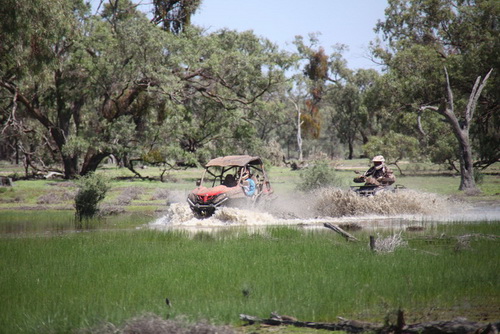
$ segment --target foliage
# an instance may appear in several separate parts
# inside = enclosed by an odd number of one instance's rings
[[[107,178],[100,174],[91,173],[78,179],[78,185],[79,189],[75,197],[76,218],[80,222],[85,219],[93,218],[98,213],[98,204],[104,199],[106,194],[110,187]]]
[[[377,24],[377,31],[382,33],[387,41],[389,48],[385,48],[379,45],[374,48],[374,52],[389,67],[388,75],[397,83],[399,95],[399,108],[413,109],[415,114],[421,106],[437,104],[446,97],[444,67],[448,69],[459,119],[464,118],[465,106],[477,76],[484,76],[491,69],[499,68],[500,27],[498,23],[500,8],[498,1],[485,0],[469,1],[455,0],[451,1],[437,0],[429,0],[409,2],[401,0],[390,0],[386,12],[386,19]],[[494,71],[479,101],[471,130],[471,138],[476,154],[476,166],[484,167],[498,159],[500,153],[498,131],[500,120],[498,111],[499,91],[495,87],[499,85],[500,75]]]
[[[475,169],[474,170],[474,175],[473,173],[475,183],[478,184],[482,184],[484,181],[484,173],[483,173],[479,170],[477,168]]]
[[[383,106],[374,99],[380,94],[380,85],[381,79],[379,74],[374,70],[360,70],[350,73],[344,78],[343,83],[339,83],[329,91],[328,100],[332,104],[330,119],[333,128],[339,141],[344,144],[348,144],[348,159],[354,158],[354,147],[359,142],[365,143],[369,141],[369,136],[379,133],[381,124],[387,123],[383,115]]]
[[[387,164],[395,164],[399,170],[398,162],[404,159],[415,160],[419,155],[419,145],[418,140],[413,137],[390,131],[380,136],[370,137],[368,143],[363,146],[364,151],[366,155],[372,157],[378,155],[383,155]]]
[[[320,160],[314,162],[311,166],[304,168],[300,173],[300,181],[298,185],[298,189],[304,191],[311,191],[319,188],[330,187],[338,187],[342,186],[342,182],[340,178],[336,175],[334,168],[332,168],[327,160]]]
[[[186,27],[190,25],[191,16],[195,14],[201,3],[201,0],[153,0],[153,14],[154,16],[152,21],[156,24],[162,24],[164,30],[177,34],[181,33]]]
[[[311,34],[308,41],[298,35],[294,41],[297,51],[291,54],[249,31],[240,32],[224,29],[209,33],[191,24],[190,17],[200,8],[201,0],[153,0],[151,21],[133,0],[107,1],[99,15],[90,14],[90,6],[82,0],[6,0],[2,5],[0,21],[0,156],[24,163],[24,173],[63,170],[67,179],[95,171],[107,157],[113,156],[120,165],[134,169],[134,163],[173,166],[177,163],[200,164],[217,155],[249,153],[259,154],[280,164],[281,157],[302,159],[325,153],[331,158],[345,154],[350,159],[360,152],[361,145],[382,146],[376,139],[390,132],[418,140],[418,149],[408,141],[401,157],[421,157],[457,170],[458,150],[452,149],[453,133],[440,115],[423,107],[439,105],[445,95],[446,80],[442,68],[447,67],[458,117],[460,121],[475,79],[495,68],[481,95],[470,131],[476,167],[483,168],[498,160],[500,153],[499,76],[496,69],[500,68],[499,2],[492,0],[425,0],[419,1],[389,0],[385,19],[375,27],[387,43],[373,43],[373,57],[387,66],[382,73],[364,69],[350,70],[343,56],[346,46],[337,44],[329,51],[320,45],[317,34]]]
[[[284,81],[283,72],[289,65],[288,56],[268,41],[255,36],[252,32],[239,32],[224,30],[207,35],[195,27],[182,26],[183,34],[176,35],[165,32],[154,25],[129,1],[106,3],[100,17],[88,15],[88,6],[69,6],[69,0],[44,5],[44,0],[33,2],[22,0],[18,6],[14,3],[6,9],[13,12],[14,18],[25,9],[51,23],[39,28],[45,48],[42,54],[15,49],[16,41],[33,46],[29,22],[16,22],[11,26],[2,25],[2,35],[13,50],[2,49],[5,55],[0,63],[3,72],[0,84],[2,123],[7,129],[1,134],[14,150],[22,149],[32,162],[28,167],[47,169],[46,147],[51,147],[51,158],[63,166],[66,178],[83,175],[96,170],[102,160],[112,154],[124,165],[129,166],[154,150],[164,157],[164,163],[177,160],[204,161],[207,156],[251,150],[263,145],[254,125],[267,124],[282,112],[271,113],[262,98],[270,101],[273,90]],[[174,11],[177,6],[196,6],[197,1],[191,2],[170,2]],[[167,5],[168,1],[158,1],[154,4],[160,9]],[[45,141],[36,141],[23,134],[37,135]],[[52,8],[47,12],[42,12],[42,8]]]

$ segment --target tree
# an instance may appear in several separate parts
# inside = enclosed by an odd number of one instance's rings
[[[160,81],[165,82],[172,76],[171,70],[160,65],[165,64],[163,32],[150,24],[143,14],[130,12],[126,15],[107,13],[107,20],[88,16],[88,8],[78,1],[62,1],[48,3],[44,0],[34,2],[22,1],[13,6],[14,18],[21,14],[24,9],[47,20],[47,24],[37,27],[38,20],[15,22],[23,33],[19,37],[7,29],[1,30],[8,41],[13,40],[11,49],[2,60],[2,72],[0,87],[12,97],[12,116],[5,126],[14,126],[12,120],[31,119],[43,127],[51,151],[56,152],[63,165],[66,178],[72,178],[79,174],[84,175],[95,170],[101,161],[112,153],[119,153],[141,133],[145,133],[148,112],[153,109],[152,100],[146,97]],[[40,35],[39,44],[34,45],[31,41],[35,38],[24,31]],[[39,125],[25,131],[42,132]],[[16,47],[15,41],[26,48]],[[120,136],[126,133],[130,136]],[[9,106],[2,110],[7,111]]]
[[[295,76],[294,80],[295,84],[294,89],[290,88],[287,92],[288,101],[291,103],[296,114],[293,116],[296,131],[296,141],[298,154],[298,158],[299,162],[303,162],[303,140],[302,129],[304,121],[303,118],[303,114],[305,107],[303,102],[306,100],[307,94],[304,79],[300,76]]]
[[[332,80],[329,75],[330,68],[329,59],[322,47],[317,46],[318,42],[316,35],[312,34],[309,37],[310,41],[310,45],[305,45],[302,36],[297,36],[294,42],[297,48],[299,56],[306,61],[303,70],[303,74],[306,80],[308,91],[308,95],[304,102],[304,111],[301,115],[301,123],[302,131],[305,137],[317,139],[320,135],[321,131],[321,115],[320,111],[327,83]]]
[[[408,159],[412,160],[416,159],[419,154],[419,144],[416,138],[391,131],[390,131],[380,136],[374,136],[370,137],[368,142],[362,147],[367,156],[372,157],[378,155],[383,155],[387,162],[387,164],[394,164],[402,175],[403,173],[398,163],[403,159]]]
[[[153,0],[153,16],[152,22],[157,25],[161,24],[164,30],[177,34],[181,33],[190,23],[191,16],[194,14],[201,4],[201,0]]]
[[[179,67],[176,72],[179,82],[183,84],[182,95],[182,106],[179,106],[178,120],[176,130],[179,134],[180,144],[184,151],[194,153],[209,149],[218,153],[248,149],[259,136],[256,125],[256,120],[263,116],[264,111],[256,106],[264,107],[265,98],[269,98],[278,87],[285,81],[284,71],[290,64],[289,56],[277,50],[276,46],[268,41],[257,37],[250,31],[241,33],[224,29],[206,36],[192,30],[183,34],[180,38],[189,39],[179,54],[182,58],[183,67]],[[275,103],[270,99],[270,104]]]
[[[474,171],[472,149],[469,137],[470,128],[478,100],[485,85],[492,72],[491,69],[481,81],[481,76],[477,78],[464,111],[462,112],[463,117],[458,118],[455,109],[455,103],[451,86],[447,70],[445,68],[447,91],[447,98],[441,103],[440,107],[422,106],[421,109],[432,109],[445,117],[452,127],[453,132],[457,139],[459,148],[460,166],[461,180],[459,190],[475,190],[476,186],[474,178]]]
[[[484,168],[500,158],[500,138],[497,133],[500,126],[499,106],[500,94],[494,87],[499,84],[500,76],[493,72],[490,79],[491,83],[478,95],[477,76],[499,66],[500,28],[498,24],[500,5],[497,1],[483,0],[472,1],[456,0],[451,1],[437,0],[408,1],[400,0],[389,0],[389,5],[386,11],[386,21],[378,23],[377,28],[388,42],[388,49],[379,46],[374,49],[376,55],[380,57],[388,67],[387,74],[396,84],[400,107],[393,106],[396,110],[414,113],[415,124],[422,138],[421,142],[430,145],[448,142],[447,138],[438,139],[436,129],[430,137],[420,123],[423,114],[421,106],[432,106],[439,109],[439,115],[444,116],[451,131],[442,131],[442,133],[453,133],[461,148],[456,154],[460,161],[462,178],[460,189],[474,189],[475,185],[470,182],[467,174],[472,173],[472,168],[466,167],[468,158],[463,153],[469,150],[462,142],[467,137],[470,147],[470,156],[475,167]],[[475,99],[475,117],[466,121],[468,108]],[[457,130],[468,122],[466,134]],[[441,73],[443,66],[447,68],[446,81]],[[443,85],[447,87],[443,96]],[[471,96],[470,89],[475,87]]]
[[[69,52],[78,43],[81,26],[77,18],[83,16],[89,9],[79,1],[54,1],[49,4],[44,0],[34,1],[8,1],[4,8],[8,14],[2,25],[0,34],[5,43],[0,51],[1,65],[0,89],[11,96],[12,104],[4,105],[3,112],[12,111],[4,127],[21,127],[25,132],[38,131],[32,128],[25,128],[29,123],[21,119],[24,114],[39,122],[46,130],[52,142],[46,141],[48,145],[54,145],[54,149],[58,151],[65,167],[66,177],[76,174],[76,162],[74,157],[64,153],[63,148],[70,130],[69,119],[80,112],[83,102],[83,97],[75,97],[81,81],[80,72],[72,66],[78,61],[78,57],[69,58]],[[62,96],[66,94],[74,96],[70,103],[66,103]],[[52,110],[56,117],[49,116],[48,108]],[[32,20],[26,20],[25,17],[36,17]],[[65,73],[65,64],[72,64],[67,67]],[[50,104],[46,103],[49,98]]]
[[[4,99],[0,103],[4,128],[3,134],[15,148],[22,148],[32,167],[38,161],[45,163],[41,152],[51,152],[54,162],[62,163],[66,179],[93,172],[106,157],[113,155],[133,170],[133,161],[152,161],[161,156],[165,163],[171,159],[202,161],[209,155],[255,148],[261,135],[257,135],[255,119],[267,117],[254,104],[273,94],[274,89],[284,81],[283,71],[290,63],[286,54],[278,51],[275,45],[248,32],[239,33],[225,29],[207,36],[198,28],[184,26],[183,34],[170,34],[151,24],[143,14],[136,11],[132,1],[111,1],[105,6],[101,16],[88,16],[88,7],[78,0],[59,0],[48,5],[47,0],[26,1],[8,2],[6,10],[13,12],[11,19],[28,12],[39,17],[39,21],[14,20],[7,25],[2,25],[1,35],[7,40],[2,49],[0,85],[0,93]],[[20,142],[29,136],[18,135],[18,129],[30,134],[30,147]],[[40,140],[33,140],[35,133]],[[31,145],[41,143],[36,148]]]
[[[348,153],[347,158],[351,160],[354,156],[354,149],[357,144],[366,144],[371,136],[377,135],[386,130],[381,127],[388,127],[388,122],[384,113],[384,109],[390,99],[383,100],[384,92],[381,77],[375,70],[368,70],[360,69],[354,72],[344,69],[342,80],[338,80],[337,84],[332,87],[326,96],[326,100],[332,106],[331,110],[330,121],[336,136],[340,142],[347,145]]]

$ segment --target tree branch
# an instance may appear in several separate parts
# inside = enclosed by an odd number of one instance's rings
[[[494,69],[490,69],[490,70],[479,85],[480,79],[481,81],[481,76],[478,76],[475,83],[469,98],[469,101],[466,108],[465,118],[467,123],[468,124],[473,117],[476,108],[477,102],[480,96],[482,91],[486,84],[486,82],[491,74],[493,70]]]
[[[454,115],[454,99],[453,94],[450,83],[449,78],[448,72],[446,66],[444,68],[445,72],[447,87],[448,98],[447,103],[448,105],[446,109],[449,109],[452,114]]]

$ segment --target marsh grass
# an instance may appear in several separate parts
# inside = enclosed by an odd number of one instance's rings
[[[379,321],[389,312],[402,306],[410,316],[426,316],[430,309],[447,310],[447,316],[480,316],[473,313],[495,305],[497,313],[500,296],[499,265],[500,248],[497,239],[470,240],[470,249],[457,252],[455,237],[462,233],[499,233],[495,224],[431,226],[426,232],[402,236],[410,245],[390,253],[379,254],[369,251],[367,232],[351,232],[364,242],[348,243],[329,232],[303,230],[296,228],[272,227],[257,233],[199,233],[193,236],[185,232],[176,231],[164,232],[152,231],[82,232],[49,237],[0,238],[0,270],[2,274],[0,280],[0,327],[6,332],[26,333],[39,332],[69,332],[107,322],[120,326],[130,319],[148,313],[173,318],[183,315],[192,321],[206,319],[215,324],[222,323],[237,325],[240,312],[267,318],[272,311],[310,321],[336,321],[337,316]],[[167,296],[173,305],[169,307],[164,303]]]

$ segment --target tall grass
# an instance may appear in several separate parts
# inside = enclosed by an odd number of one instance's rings
[[[439,243],[428,242],[444,234],[452,236],[455,228],[463,232],[499,233],[496,225],[482,224],[471,227],[456,225],[445,232],[436,228],[430,231],[437,237],[429,239],[423,235],[411,238],[408,247],[389,254],[376,254],[369,251],[367,235],[360,232],[355,236],[367,242],[347,243],[331,232],[311,232],[290,228],[269,228],[257,234],[223,232],[214,234],[200,233],[193,237],[184,232],[160,232],[156,231],[82,232],[49,237],[0,238],[0,327],[5,333],[69,332],[79,328],[90,328],[102,322],[110,322],[118,325],[131,318],[149,312],[165,317],[184,315],[193,320],[206,319],[214,323],[238,324],[238,314],[243,313],[266,317],[273,311],[312,321],[336,321],[337,316],[381,320],[388,311],[401,307],[420,315],[435,307],[450,310],[452,316],[467,315],[471,307],[497,306],[500,299],[499,262],[500,250],[497,239],[472,240],[471,249],[458,251],[453,247],[454,239],[438,239]],[[164,303],[167,296],[172,304],[170,308]]]

